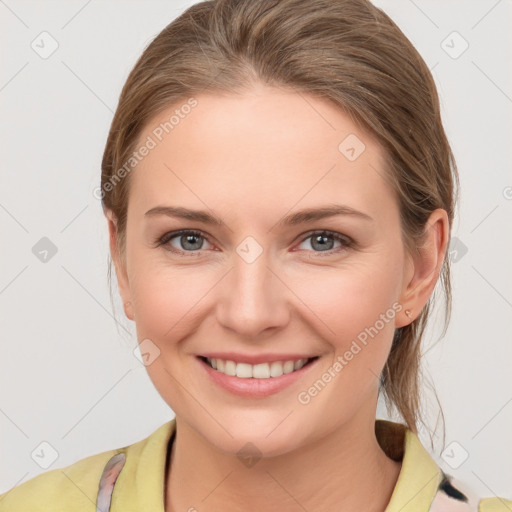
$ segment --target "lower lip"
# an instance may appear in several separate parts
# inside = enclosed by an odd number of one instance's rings
[[[277,393],[296,382],[310,372],[312,368],[317,364],[318,358],[311,361],[300,369],[278,377],[273,377],[261,379],[253,378],[242,378],[234,376],[229,376],[214,369],[206,362],[198,357],[198,362],[212,381],[222,388],[236,395],[248,398],[257,398],[269,396]]]

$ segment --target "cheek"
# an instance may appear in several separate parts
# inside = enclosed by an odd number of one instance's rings
[[[290,286],[317,318],[317,324],[323,324],[321,331],[329,339],[348,340],[354,338],[366,328],[374,325],[384,314],[386,327],[396,315],[396,309],[400,307],[396,301],[399,296],[399,276],[396,271],[380,259],[379,264],[373,264],[369,257],[369,261],[337,269],[333,268],[327,268],[320,271],[311,270],[307,280],[297,275],[293,279]],[[375,260],[379,259],[375,254]],[[382,328],[380,321],[378,325]]]
[[[199,314],[205,317],[204,305],[209,293],[216,293],[212,289],[219,278],[214,272],[203,270],[194,270],[192,266],[185,266],[179,267],[170,263],[166,264],[142,261],[137,262],[137,272],[131,281],[131,288],[135,318],[139,338],[146,337],[156,340],[179,339],[189,334]]]
[[[399,283],[399,265],[387,264],[382,253],[368,258],[364,262],[342,265],[338,268],[313,266],[306,270],[302,267],[284,273],[283,280],[293,293],[283,292],[283,300],[294,300],[294,309],[302,312],[302,316],[317,324],[318,332],[327,339],[351,339],[376,323],[383,313],[389,321],[393,313],[393,305],[398,297]],[[215,288],[220,282],[224,272],[202,266],[181,266],[133,258],[137,270],[130,279],[133,304],[137,325],[148,331],[158,339],[183,336],[199,314],[204,318],[205,309],[214,305]]]
[[[341,418],[349,419],[368,397],[375,397],[379,384],[379,378],[388,356],[393,338],[395,318],[402,306],[397,302],[399,283],[399,276],[393,268],[395,260],[390,258],[388,266],[384,258],[375,257],[375,261],[370,264],[371,257],[365,265],[360,264],[315,275],[295,289],[297,293],[314,313],[309,318],[315,318],[316,331],[332,350],[332,354],[314,377],[304,387],[297,398],[302,407],[312,415],[322,415],[326,409],[330,411],[325,425],[336,426]]]

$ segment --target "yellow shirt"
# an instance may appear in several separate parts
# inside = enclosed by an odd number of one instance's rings
[[[48,512],[52,511],[81,512],[164,512],[164,494],[166,459],[169,443],[173,443],[176,424],[174,419],[161,426],[145,439],[125,447],[104,452],[84,458],[69,466],[48,471],[29,480],[0,495],[0,512]],[[375,429],[379,444],[390,458],[402,461],[402,467],[390,501],[385,512],[512,512],[512,501],[496,497],[473,501],[469,500],[455,487],[450,483],[450,479],[436,464],[414,433],[401,424],[383,420],[376,420]]]

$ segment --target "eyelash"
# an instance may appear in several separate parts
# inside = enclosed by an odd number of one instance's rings
[[[353,247],[355,243],[351,238],[329,230],[314,230],[316,231],[309,232],[301,239],[300,243],[302,243],[315,235],[325,235],[333,238],[337,241],[341,242],[343,246],[336,249],[332,249],[324,251],[310,251],[320,256],[323,255],[332,255],[344,251]],[[186,229],[184,230],[168,232],[155,240],[154,243],[156,247],[163,246],[167,244],[173,239],[179,236],[188,235],[192,235],[200,237],[211,243],[208,236],[201,231]],[[169,245],[166,250],[179,255],[188,256],[200,253],[202,249],[195,251],[185,251],[177,249]]]

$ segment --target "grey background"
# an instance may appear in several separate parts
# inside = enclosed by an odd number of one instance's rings
[[[160,30],[193,1],[0,1],[2,64],[0,68],[1,138],[0,207],[1,242],[0,259],[0,321],[1,343],[0,372],[0,493],[45,471],[65,466],[87,456],[138,441],[174,416],[153,386],[137,356],[134,326],[125,317],[116,294],[117,326],[111,308],[107,282],[108,237],[100,204],[92,192],[99,183],[101,155],[121,87],[142,50]],[[438,429],[431,449],[428,429],[421,430],[421,439],[442,467],[480,495],[512,497],[512,268],[512,186],[510,141],[512,129],[512,80],[511,1],[461,1],[380,0],[375,3],[384,9],[415,44],[434,74],[441,98],[444,123],[460,169],[462,198],[451,241],[454,285],[454,309],[450,329],[438,344],[440,328],[430,330],[425,345],[425,367],[439,397],[446,418],[446,446]],[[439,411],[427,382],[426,395],[430,430],[434,430]],[[44,59],[37,53],[51,49],[52,39],[58,42],[56,52]],[[39,36],[45,30],[52,36]]]

